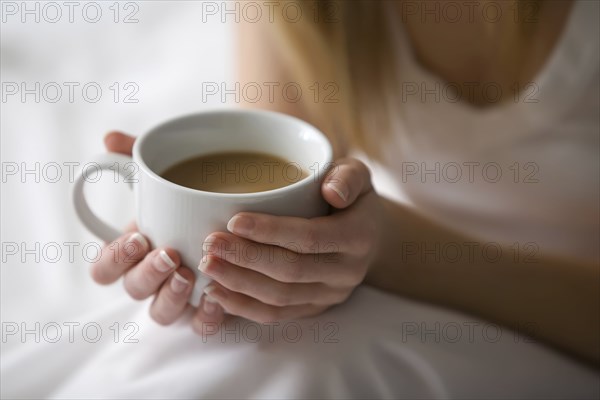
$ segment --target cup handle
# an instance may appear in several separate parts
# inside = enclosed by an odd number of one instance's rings
[[[100,239],[106,242],[112,242],[124,233],[120,230],[113,227],[103,221],[92,212],[84,195],[84,185],[88,177],[88,168],[83,168],[79,173],[75,179],[72,193],[72,198],[75,210],[78,217],[85,227],[92,233]],[[125,179],[131,189],[136,178],[131,179],[132,169],[126,167],[132,165],[133,161],[131,157],[116,153],[106,153],[97,156],[86,165],[92,164],[96,164],[95,172],[100,172],[109,169],[116,172]],[[134,173],[138,169],[133,169]]]

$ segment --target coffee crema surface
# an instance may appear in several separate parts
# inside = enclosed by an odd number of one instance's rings
[[[182,186],[198,190],[221,193],[252,193],[272,190],[290,185],[303,179],[308,176],[308,172],[301,168],[299,164],[271,154],[256,152],[239,151],[239,152],[228,151],[197,156],[179,162],[166,169],[161,175],[165,179]]]

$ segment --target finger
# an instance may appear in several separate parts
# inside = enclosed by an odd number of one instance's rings
[[[146,256],[139,264],[125,272],[123,284],[130,296],[138,300],[144,299],[155,293],[172,272],[180,265],[180,258],[175,250],[168,248],[166,249],[156,249],[146,255]]]
[[[223,309],[213,298],[203,295],[199,306],[192,320],[192,327],[196,333],[204,337],[212,335],[218,331],[226,316]]]
[[[185,309],[195,281],[195,276],[192,269],[181,267],[173,272],[157,294],[150,308],[150,315],[156,322],[162,325],[167,325],[172,323],[182,315]]]
[[[144,258],[150,248],[150,246],[146,238],[138,232],[125,234],[103,248],[100,259],[91,265],[91,273],[93,280],[100,284],[108,284],[114,282],[130,268]]]
[[[227,289],[256,299],[263,303],[280,307],[285,306],[307,304],[314,304],[327,305],[341,302],[346,298],[342,290],[329,287],[321,283],[284,283],[257,272],[234,265],[213,255],[206,255],[202,260],[199,266],[200,270]]]
[[[352,220],[344,220],[344,214],[335,214],[325,217],[319,217],[310,219],[295,217],[276,216],[265,214],[243,212],[237,214],[228,222],[227,229],[233,234],[259,243],[275,245],[297,252],[307,254],[342,252],[351,252],[355,244],[353,239],[359,236],[349,234],[360,228],[360,226],[355,227],[351,225]]]
[[[333,282],[335,287],[353,287],[362,281],[363,277],[359,269],[350,267],[350,261],[344,263],[344,255],[333,251],[338,250],[332,247],[330,252],[319,254],[301,254],[281,247],[257,243],[226,232],[216,232],[209,235],[205,240],[203,247],[204,253],[214,255],[232,264],[264,275],[280,282],[289,283],[321,283]]]
[[[336,162],[334,167],[330,170],[324,179],[321,189],[322,195],[329,204],[338,209],[343,209],[354,203],[359,196],[373,190],[370,173],[365,164],[358,160],[353,158],[345,158]]]
[[[127,233],[131,233],[137,231],[137,225],[134,220],[133,222],[128,223],[125,227],[124,231]]]
[[[261,323],[265,323],[296,318],[306,317],[318,314],[327,308],[326,306],[309,305],[311,304],[280,307],[266,304],[243,294],[231,291],[216,282],[213,282],[205,288],[205,296],[207,296],[222,307],[226,313],[239,316],[254,321]]]
[[[105,146],[109,152],[114,152],[119,153],[131,156],[133,145],[135,141],[135,137],[130,136],[118,131],[114,131],[107,134],[104,139]]]

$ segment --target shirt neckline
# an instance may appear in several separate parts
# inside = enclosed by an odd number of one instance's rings
[[[455,102],[444,102],[453,111],[469,117],[479,119],[500,118],[509,113],[513,118],[519,114],[528,125],[550,120],[559,116],[561,108],[569,105],[569,101],[584,87],[598,68],[598,49],[600,45],[599,34],[593,30],[598,31],[596,17],[598,13],[598,2],[583,0],[574,3],[560,37],[544,63],[531,81],[537,91],[532,98],[526,99],[521,92],[518,101],[505,102],[485,108],[478,108],[463,100]],[[421,65],[416,59],[413,48],[403,25],[391,19],[391,27],[399,47],[396,51],[399,57],[398,63],[401,77],[404,69],[408,69],[423,81],[445,83],[444,79]],[[394,15],[389,9],[388,16]]]

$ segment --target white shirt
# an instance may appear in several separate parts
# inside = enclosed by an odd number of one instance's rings
[[[491,106],[483,110],[476,109],[463,101],[469,92],[452,92],[456,85],[446,83],[420,66],[416,61],[404,30],[399,22],[390,18],[390,28],[397,44],[396,60],[400,77],[398,91],[401,95],[401,103],[393,106],[398,111],[393,119],[394,133],[388,141],[382,141],[384,171],[374,162],[376,186],[384,194],[400,200],[402,192],[419,209],[439,222],[486,243],[506,246],[518,255],[538,260],[542,257],[559,256],[593,261],[598,259],[600,185],[599,146],[599,31],[597,2],[585,1],[574,5],[561,37],[543,69],[520,94],[508,93],[514,101]],[[489,87],[489,97],[494,98],[494,83],[483,83]]]

